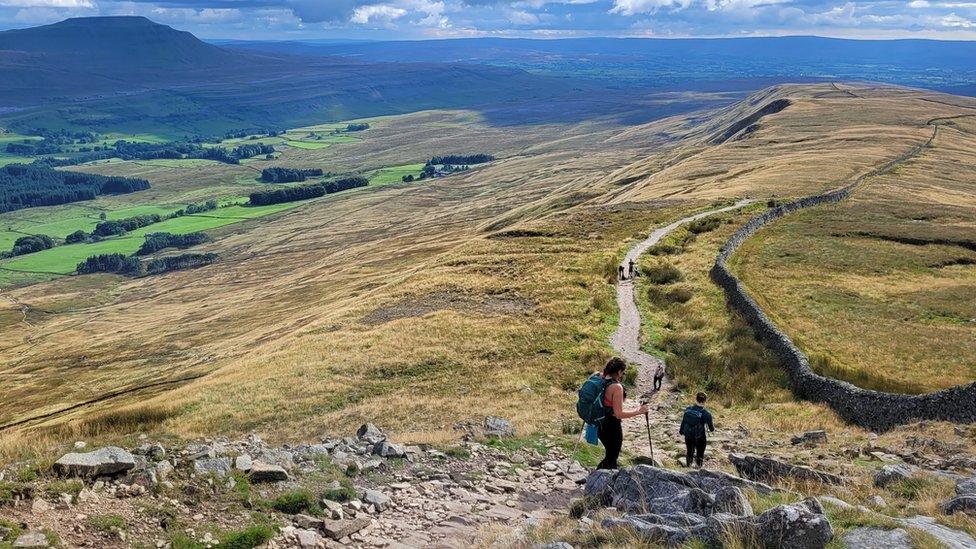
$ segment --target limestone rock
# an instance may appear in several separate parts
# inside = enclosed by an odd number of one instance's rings
[[[403,458],[408,455],[404,446],[392,443],[386,440],[383,440],[373,446],[372,451],[373,455],[378,455],[385,458]]]
[[[875,549],[879,548],[892,549],[910,549],[913,547],[910,537],[906,531],[900,528],[891,530],[873,527],[862,527],[851,530],[843,536],[843,542],[847,549]]]
[[[47,538],[44,533],[38,532],[28,532],[17,537],[12,547],[16,549],[39,548],[43,548],[50,547]]]
[[[798,436],[792,437],[791,442],[793,445],[804,444],[819,444],[827,442],[827,435],[826,431],[820,430],[815,431],[809,431]]]
[[[817,499],[809,498],[795,504],[778,506],[759,515],[754,522],[759,539],[768,547],[781,547],[785,549],[819,549],[825,547],[833,538],[832,528]]]
[[[619,519],[605,519],[602,524],[608,528],[626,528],[646,541],[674,547],[697,539],[708,545],[722,545],[724,536],[729,532],[738,532],[759,542],[761,546],[788,549],[822,549],[833,537],[832,528],[816,500],[809,499],[795,504],[778,506],[754,517],[741,517],[720,513],[707,517],[687,513],[630,515]]]
[[[714,508],[714,512],[719,513],[724,513],[739,516],[753,516],[753,510],[749,501],[744,494],[739,488],[732,486],[727,486],[720,489],[715,495]]]
[[[212,474],[220,478],[224,477],[231,471],[231,459],[222,457],[220,458],[202,458],[194,460],[193,465],[195,473],[202,475],[208,475]]]
[[[484,435],[488,437],[503,438],[514,437],[516,432],[514,427],[509,420],[492,416],[485,417],[484,426]]]
[[[352,534],[360,531],[372,522],[369,518],[362,517],[345,520],[325,520],[322,529],[329,538],[338,541]]]
[[[106,447],[95,451],[86,453],[68,453],[55,462],[54,469],[57,473],[70,476],[94,478],[100,476],[111,476],[123,473],[133,468],[136,464],[134,456],[122,448],[114,447]]]
[[[370,504],[374,506],[376,510],[381,512],[387,508],[392,504],[392,499],[380,491],[367,489],[364,494],[362,499],[366,504]]]
[[[874,476],[874,486],[882,488],[892,483],[902,481],[910,478],[916,469],[911,466],[903,464],[882,466]]]
[[[289,476],[286,470],[280,466],[267,464],[257,461],[252,463],[249,475],[249,479],[253,482],[279,482],[288,480]]]
[[[976,513],[976,495],[965,495],[961,496],[956,496],[943,503],[942,509],[945,514],[950,515],[959,512],[963,512],[968,514],[972,514]]]
[[[294,534],[299,546],[303,549],[317,549],[324,541],[322,537],[316,531],[307,529],[299,529],[294,531]]]
[[[386,440],[387,436],[379,429],[371,423],[366,423],[357,429],[357,438],[360,440],[374,445]]]
[[[974,476],[969,478],[957,481],[955,489],[957,495],[976,495],[976,476]]]
[[[234,461],[234,468],[242,472],[246,473],[250,471],[252,467],[253,462],[251,457],[247,454],[243,454],[236,457]]]
[[[730,454],[729,459],[740,474],[750,479],[764,481],[780,479],[791,479],[837,485],[845,483],[843,479],[839,476],[799,465],[794,465],[771,458],[746,454]]]

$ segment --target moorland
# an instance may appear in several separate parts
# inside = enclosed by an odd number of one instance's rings
[[[25,103],[1,117],[0,160],[13,176],[28,162],[48,181],[81,180],[92,196],[50,190],[4,195],[0,228],[0,355],[0,459],[29,472],[74,440],[135,445],[140,434],[169,442],[257,433],[276,444],[310,441],[373,421],[401,442],[424,444],[457,460],[482,447],[456,444],[488,415],[507,419],[519,437],[489,447],[532,461],[552,447],[563,458],[593,466],[592,451],[572,448],[578,428],[573,408],[580,381],[614,354],[609,339],[617,326],[616,268],[628,249],[655,227],[749,198],[748,206],[680,226],[640,258],[636,289],[644,351],[667,360],[669,388],[647,429],[670,468],[681,450],[672,431],[683,397],[705,389],[724,432],[710,451],[710,464],[727,470],[725,451],[788,453],[788,458],[854,479],[849,488],[785,484],[787,488],[862,500],[881,495],[891,503],[871,508],[901,517],[924,513],[957,530],[976,533],[972,517],[941,513],[951,481],[910,479],[892,488],[870,487],[872,474],[895,452],[964,456],[973,454],[972,430],[932,421],[877,434],[844,422],[829,406],[798,399],[781,366],[708,277],[719,248],[748,219],[790,199],[836,189],[863,179],[850,200],[797,212],[761,230],[732,257],[730,266],[773,319],[809,357],[816,372],[870,389],[919,394],[976,380],[973,142],[976,100],[923,89],[836,81],[747,89],[648,93],[626,85],[602,97],[605,83],[509,68],[449,64],[455,79],[431,97],[427,83],[403,92],[401,80],[431,66],[330,58],[290,63],[286,54],[220,48],[144,20],[92,21],[118,44],[146,31],[168,46],[136,52],[174,70],[157,89],[103,94],[95,80],[69,110]],[[0,36],[42,62],[57,63],[79,41],[78,20]],[[838,532],[864,525],[895,525],[865,510],[830,511]],[[241,58],[252,69],[266,62],[282,71],[242,92]],[[829,431],[829,442],[816,448],[787,446],[790,435],[820,429]],[[377,477],[339,471],[330,464],[329,482],[375,482]],[[356,78],[326,90],[320,83],[354,64]],[[750,496],[757,508],[767,509],[793,496]],[[298,73],[303,84],[284,92],[272,81]],[[235,499],[233,512],[257,521],[257,512]],[[212,82],[198,85],[199,69],[218,66]],[[893,169],[868,177],[874,169],[904,156]],[[147,85],[160,73],[148,71],[132,81]],[[103,181],[130,182],[123,193]],[[916,546],[932,547],[930,538],[915,536]],[[106,55],[96,44],[86,55]]]

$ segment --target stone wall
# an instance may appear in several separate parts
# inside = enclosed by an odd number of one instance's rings
[[[895,394],[863,389],[846,382],[822,376],[813,371],[804,353],[771,321],[727,267],[726,262],[745,240],[766,225],[792,212],[814,206],[838,202],[847,198],[866,178],[888,172],[897,165],[915,156],[931,144],[938,131],[937,127],[928,141],[880,167],[860,177],[848,186],[828,193],[802,198],[769,210],[753,218],[736,232],[722,248],[710,273],[714,282],[723,289],[729,304],[745,318],[760,338],[779,358],[787,371],[795,394],[808,400],[826,403],[846,420],[869,429],[881,431],[916,420],[940,420],[969,423],[976,422],[976,383],[921,395]]]

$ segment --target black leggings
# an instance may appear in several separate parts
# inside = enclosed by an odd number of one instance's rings
[[[653,379],[653,389],[656,390],[660,390],[661,388],[664,376],[655,376]]]
[[[705,436],[695,437],[685,436],[686,450],[686,466],[691,468],[693,459],[697,466],[701,467],[703,463],[705,448],[706,448],[707,440]]]
[[[604,458],[597,467],[599,469],[618,469],[617,461],[622,447],[623,438],[622,425],[621,421],[613,417],[607,416],[599,426],[598,435],[599,440],[603,443],[606,453]]]

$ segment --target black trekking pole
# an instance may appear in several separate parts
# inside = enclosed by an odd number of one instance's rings
[[[653,464],[655,460],[654,457],[654,452],[649,423],[649,412],[645,412],[645,416],[647,432],[650,450],[650,456]]]

